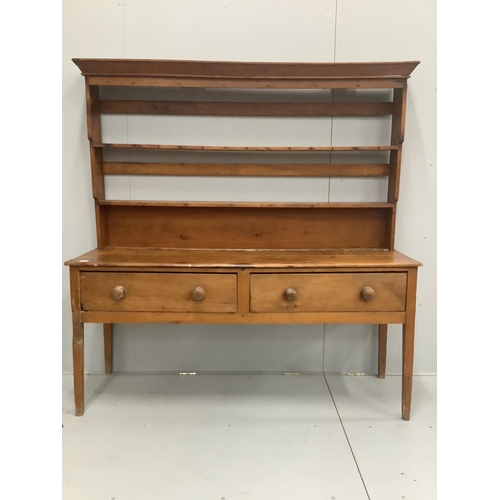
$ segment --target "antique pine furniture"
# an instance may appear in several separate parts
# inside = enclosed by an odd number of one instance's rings
[[[304,323],[378,323],[378,377],[385,378],[387,324],[401,324],[403,333],[402,364],[402,419],[410,418],[418,262],[394,250],[395,227],[405,123],[407,80],[419,62],[347,63],[259,63],[98,59],[73,59],[85,78],[88,132],[98,248],[69,261],[73,323],[74,390],[76,415],[84,414],[84,323],[104,323],[105,373],[112,373],[113,323],[228,323],[235,324]],[[228,146],[178,145],[165,142],[161,144],[102,143],[101,118],[103,114],[132,114],[301,117],[391,116],[390,144],[372,146],[244,146]],[[104,176],[117,174],[151,176],[388,177],[386,202],[340,203],[233,203],[106,200]],[[102,87],[165,87],[191,89],[292,89],[296,91],[346,89],[389,89],[390,102],[338,102],[332,97],[329,102],[287,101],[264,102],[253,99],[236,102],[203,99],[185,100],[103,99]],[[113,150],[189,151],[205,155],[219,151],[254,153],[300,152],[311,157],[307,163],[224,162],[116,161],[106,155]],[[317,153],[327,151],[332,159],[339,154],[355,156],[354,162],[317,163]],[[365,162],[367,151],[385,155],[383,162]]]

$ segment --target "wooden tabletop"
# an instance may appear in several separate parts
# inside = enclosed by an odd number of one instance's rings
[[[65,265],[83,267],[125,267],[154,268],[163,267],[167,268],[178,267],[183,269],[192,267],[211,268],[342,268],[355,268],[380,267],[384,268],[405,267],[417,267],[423,264],[396,251],[382,250],[269,250],[179,249],[106,248],[95,249],[65,263]]]

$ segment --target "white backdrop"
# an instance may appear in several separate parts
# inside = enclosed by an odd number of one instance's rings
[[[278,0],[148,0],[64,0],[63,13],[63,259],[73,258],[96,247],[93,201],[91,195],[89,153],[85,119],[84,80],[71,57],[192,59],[258,61],[368,61],[421,60],[409,83],[406,132],[396,234],[396,249],[425,264],[419,271],[415,373],[436,373],[436,1],[400,0],[310,0],[306,2]],[[115,370],[133,372],[210,371],[319,372],[376,372],[376,327],[371,325],[297,325],[273,326],[191,325],[115,325]],[[175,178],[160,182],[125,176],[106,181],[108,198],[140,199],[201,197],[201,185],[208,198],[224,200],[229,191],[232,199],[277,201],[380,200],[386,186],[380,180],[359,182],[324,178],[299,180],[228,179],[204,180]],[[381,139],[376,120],[366,120],[363,128],[354,130],[350,120],[301,120],[300,128],[290,126],[286,118],[278,125],[266,119],[242,119],[238,126],[228,127],[226,119],[182,117],[182,126],[169,130],[171,143],[264,144],[266,140],[277,145],[349,144],[354,131],[367,145]],[[150,133],[167,128],[175,117],[137,117],[108,117],[104,123],[105,140],[124,142],[154,141]],[[85,372],[100,373],[104,371],[101,325],[85,325]],[[71,372],[71,319],[68,269],[64,268],[62,286],[63,372]],[[389,326],[388,373],[400,373],[401,326]]]

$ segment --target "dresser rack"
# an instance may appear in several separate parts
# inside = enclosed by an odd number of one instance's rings
[[[110,59],[73,59],[85,78],[88,135],[98,248],[65,263],[69,266],[73,328],[73,351],[75,414],[84,414],[84,323],[104,323],[105,373],[113,371],[113,323],[340,324],[378,324],[378,377],[385,378],[387,324],[402,324],[402,419],[410,419],[415,324],[417,269],[422,264],[394,250],[394,244],[406,110],[407,80],[419,62],[345,63],[265,63]],[[390,117],[390,143],[372,146],[214,146],[202,145],[102,143],[101,117],[106,114],[242,116],[275,117]],[[387,198],[385,202],[313,203],[184,202],[107,200],[105,194],[105,175],[147,176],[209,176],[387,178]],[[126,99],[105,98],[108,90],[140,88],[215,89],[219,92],[245,89],[264,92],[280,90],[295,93],[322,90],[349,89],[389,89],[390,101],[314,102],[307,101],[211,100],[198,93],[194,100],[154,100],[126,95]],[[118,161],[108,154],[117,150],[124,152],[187,152],[199,154],[201,161],[134,161]],[[309,155],[308,163],[272,163],[259,161],[259,153]],[[258,159],[251,162],[206,162],[203,155],[226,152]],[[337,154],[352,155],[354,162],[316,162],[317,153],[327,152],[333,160]],[[367,153],[382,155],[383,161],[365,161]]]

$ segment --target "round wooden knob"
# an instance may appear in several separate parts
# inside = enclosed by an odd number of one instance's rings
[[[288,301],[294,301],[296,298],[297,297],[297,293],[295,289],[293,288],[286,288],[284,292],[285,299]]]
[[[112,289],[112,296],[114,300],[120,300],[124,298],[126,294],[126,291],[124,287],[122,286],[117,286]]]
[[[192,300],[197,302],[202,301],[205,297],[206,293],[204,289],[201,287],[195,287],[191,292],[191,296]]]
[[[364,287],[362,291],[361,290],[361,295],[364,300],[369,301],[373,300],[375,297],[376,293],[374,289],[370,287]]]

